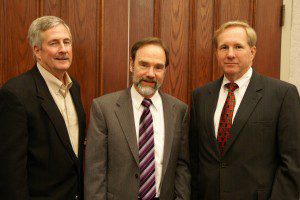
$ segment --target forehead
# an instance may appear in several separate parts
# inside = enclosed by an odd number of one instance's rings
[[[247,43],[248,40],[246,32],[244,28],[239,26],[233,26],[225,29],[218,37],[218,45],[220,45],[228,43]]]
[[[161,46],[153,44],[150,44],[143,46],[138,49],[136,53],[136,60],[161,60],[161,62],[165,62],[166,58],[164,50]]]
[[[47,30],[41,33],[42,38],[45,40],[64,39],[71,39],[71,37],[70,33],[66,27],[64,25],[60,24]]]

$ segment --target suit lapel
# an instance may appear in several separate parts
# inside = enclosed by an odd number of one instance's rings
[[[53,97],[52,97],[48,88],[44,80],[38,70],[36,66],[32,69],[32,74],[36,83],[37,93],[37,97],[40,99],[42,108],[43,108],[56,130],[56,132],[67,151],[73,160],[77,163],[77,158],[72,148],[67,129],[63,118],[57,106],[54,101]]]
[[[214,115],[216,108],[218,100],[219,93],[222,81],[222,78],[221,78],[216,81],[212,83],[211,87],[209,89],[205,103],[205,121],[206,125],[205,126],[206,132],[208,135],[209,140],[210,138],[210,143],[212,144],[212,148],[215,153],[216,157],[215,158],[217,159],[219,155],[218,143],[216,139],[215,133],[214,122]]]
[[[85,132],[85,113],[82,106],[80,94],[76,84],[72,84],[74,85],[70,88],[70,93],[72,97],[73,102],[76,110],[78,121],[78,128],[79,132],[78,143],[78,160],[80,161],[82,160],[84,144]],[[80,164],[82,163],[77,163]]]
[[[168,165],[171,152],[173,143],[174,133],[177,130],[174,130],[174,125],[176,117],[176,108],[174,103],[170,101],[169,100],[164,93],[160,92],[160,93],[162,100],[164,117],[165,135],[164,144],[163,159],[162,170],[161,181],[161,185],[163,182],[164,176]]]
[[[246,123],[258,103],[262,97],[261,89],[262,90],[263,89],[263,85],[261,81],[260,77],[257,73],[253,71],[253,75],[252,76],[249,84],[241,103],[238,109],[233,123],[230,132],[230,138],[225,145],[224,154],[228,151],[231,146],[236,139],[239,133]]]
[[[130,93],[130,89],[126,89],[120,96],[117,102],[117,106],[115,110],[115,113],[119,121],[119,125],[120,125],[126,138],[137,165],[139,164],[139,160],[138,155],[139,154],[138,150],[136,134],[134,119],[133,112],[132,102]]]

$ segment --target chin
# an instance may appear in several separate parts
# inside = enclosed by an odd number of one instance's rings
[[[65,71],[69,69],[70,67],[69,63],[68,65],[61,65],[56,67],[57,69]]]

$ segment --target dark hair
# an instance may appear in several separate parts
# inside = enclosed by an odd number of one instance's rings
[[[161,39],[156,37],[148,37],[134,43],[131,49],[131,58],[134,63],[135,59],[135,58],[137,50],[142,47],[146,45],[152,44],[157,45],[163,48],[163,51],[164,49],[166,59],[165,66],[166,68],[169,64],[169,51],[168,49]]]

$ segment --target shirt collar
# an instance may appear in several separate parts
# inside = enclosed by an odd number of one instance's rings
[[[132,84],[131,91],[130,89],[131,93],[131,96],[133,104],[133,105],[136,109],[140,109],[141,104],[144,98],[141,94],[140,95]],[[154,95],[150,98],[152,102],[153,107],[157,110],[159,107],[158,108],[159,102],[160,98],[161,99],[160,95],[158,91],[156,91]]]
[[[67,92],[71,87],[72,85],[72,81],[68,73],[65,73],[64,78],[65,84],[58,79],[48,71],[44,68],[38,63],[37,64],[38,70],[39,70],[47,85],[49,87],[56,93],[57,95],[60,91],[62,95],[65,96]]]
[[[239,87],[240,88],[247,84],[248,82],[249,84],[253,71],[252,67],[250,67],[246,73],[241,77],[237,80],[235,82]],[[225,89],[225,84],[226,84],[230,82],[226,77],[225,75],[223,76],[222,89],[223,87],[226,91],[227,89],[226,87]]]

